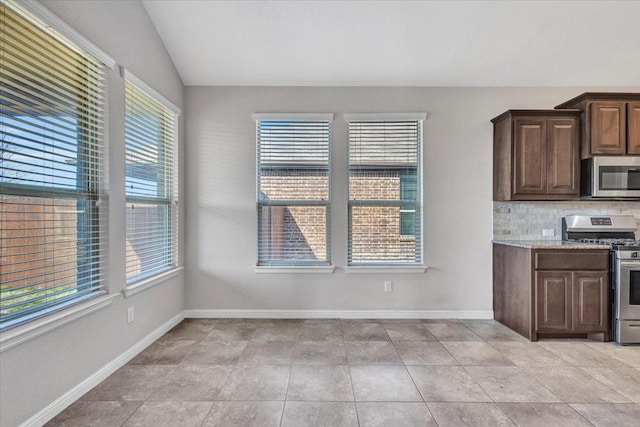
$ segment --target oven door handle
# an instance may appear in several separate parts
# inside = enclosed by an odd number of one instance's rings
[[[640,261],[629,261],[631,262],[620,261],[619,263],[620,267],[640,269]]]

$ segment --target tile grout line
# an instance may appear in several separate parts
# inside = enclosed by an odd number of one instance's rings
[[[417,385],[406,364],[403,365],[408,374],[422,399],[425,408],[433,421],[436,425],[437,426],[439,425],[436,420],[435,417],[431,411],[425,398],[420,389]]]
[[[289,365],[289,374],[286,387],[283,403],[280,420],[280,427],[282,427],[282,425],[284,421],[284,415],[286,407],[288,401],[288,392],[291,380],[293,368],[293,353],[291,356],[291,365]]]
[[[142,401],[134,411],[120,424],[120,427],[124,426],[142,406],[145,402],[146,401]]]
[[[351,385],[351,388],[354,406],[355,411],[356,415],[356,421],[358,425],[359,426],[360,426],[359,415],[357,401],[355,395],[355,391],[353,383],[352,375],[351,370],[351,364],[347,365],[347,366],[349,373],[349,377]]]
[[[585,374],[590,378],[600,384],[607,389],[615,393],[628,400],[632,403],[636,403],[634,401],[596,378],[587,371],[583,370],[590,367],[579,366],[571,362],[565,358],[559,353],[543,346],[540,346],[544,349],[554,354],[558,357],[570,365],[566,367],[559,366],[558,368],[568,368],[568,367],[576,369],[576,370]],[[598,403],[607,404],[616,404],[611,402],[583,402],[589,404],[600,404]],[[592,348],[584,344],[583,342],[578,343],[581,344],[590,349]],[[603,352],[599,352],[607,356],[612,357]],[[601,367],[606,368],[606,365]],[[544,384],[541,385],[546,388]],[[572,403],[578,403],[577,401]],[[623,405],[626,402],[622,402]],[[554,395],[556,394],[552,392]]]
[[[588,419],[578,411],[572,406],[568,403],[565,404],[580,417],[586,421],[588,423],[595,427],[597,427],[596,424],[595,424]]]
[[[613,392],[630,401],[628,402],[620,402],[616,403],[608,402],[611,404],[626,404],[631,403],[635,404],[637,403],[630,398],[618,391],[614,389],[610,386],[604,383],[592,375],[587,371],[583,370],[590,367],[584,367],[574,366],[578,371],[582,372],[592,379]],[[607,368],[608,369],[612,370],[613,369]],[[572,402],[575,403],[579,403],[577,402]]]

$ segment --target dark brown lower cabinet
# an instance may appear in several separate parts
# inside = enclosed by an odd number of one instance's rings
[[[593,272],[580,271],[573,273],[572,294],[572,331],[579,332],[607,332],[608,328],[608,271]]]
[[[589,333],[600,332],[606,332],[607,324],[606,320],[607,310],[607,271],[598,272],[580,271],[536,271],[535,276],[536,332],[585,332]]]
[[[571,330],[572,314],[572,272],[541,271],[535,273],[535,300],[536,312],[535,325],[537,331],[548,331],[552,332],[567,331]]]
[[[493,271],[494,315],[495,319],[533,341],[542,336],[555,337],[572,337],[599,334],[601,339],[608,341],[609,322],[608,317],[608,250],[556,249],[540,249],[494,244],[493,251]]]

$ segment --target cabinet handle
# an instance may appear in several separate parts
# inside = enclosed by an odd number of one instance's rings
[[[635,324],[631,324],[627,326],[632,327],[640,327],[640,324],[637,324],[633,325]]]

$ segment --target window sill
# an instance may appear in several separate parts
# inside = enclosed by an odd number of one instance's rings
[[[427,272],[428,266],[420,265],[409,265],[405,266],[401,265],[387,265],[383,266],[350,266],[345,268],[345,271],[349,274],[393,273],[396,274],[422,274]]]
[[[179,275],[182,271],[184,267],[177,267],[170,270],[166,271],[154,276],[144,279],[126,287],[122,292],[123,296],[126,298],[130,297],[162,283],[170,279]]]
[[[256,266],[254,268],[254,272],[260,274],[332,274],[335,268],[334,266]]]
[[[90,299],[86,302],[75,305],[69,308],[51,314],[41,318],[0,333],[0,353],[51,331],[85,316],[96,311],[111,305],[114,299],[121,295],[118,293],[114,293]]]

